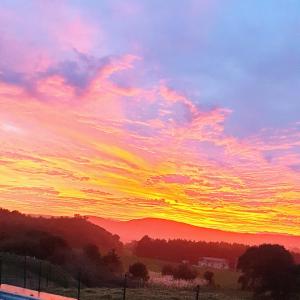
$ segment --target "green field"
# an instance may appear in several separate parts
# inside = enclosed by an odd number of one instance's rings
[[[238,289],[237,279],[241,275],[237,272],[230,270],[221,270],[206,268],[197,268],[199,275],[197,276],[202,277],[204,272],[208,270],[212,271],[215,275],[214,279],[216,284],[225,289]],[[121,258],[124,265],[125,270],[127,270],[129,265],[138,261],[144,263],[150,271],[156,272],[160,273],[163,265],[167,264],[176,265],[176,263],[172,263],[160,260],[147,258],[142,258],[132,255],[128,255]]]
[[[153,300],[192,300],[196,299],[196,295],[195,291],[191,290],[162,289],[160,288],[139,288],[137,289],[127,289],[126,294],[126,299],[131,300],[142,300],[146,299]],[[93,300],[102,299],[121,300],[122,298],[123,289],[111,288],[113,289],[103,288],[97,288],[93,289],[83,289],[81,293],[81,300]],[[201,291],[199,296],[199,300],[250,300],[251,296],[249,294],[238,291],[221,291]],[[74,295],[74,290],[64,289],[52,289],[51,292],[67,296]]]
[[[128,253],[128,254],[121,257],[122,262],[125,270],[128,270],[129,265],[130,265],[136,262],[140,262],[144,263],[147,267],[149,271],[157,272],[161,272],[162,266],[164,266],[166,264],[176,265],[176,263],[172,263],[156,259],[146,258],[142,257],[138,257],[134,255],[132,255]]]
[[[228,270],[212,270],[215,274],[215,282],[218,287],[212,290],[202,287],[200,291],[200,296],[199,300],[205,299],[216,300],[220,299],[229,300],[246,300],[251,298],[248,293],[243,293],[237,289],[237,283],[238,273]],[[143,288],[133,288],[127,289],[126,295],[126,299],[133,300],[152,299],[163,300],[196,299],[196,292],[193,284],[187,288],[172,288],[168,286],[160,286],[149,284]],[[57,266],[51,265],[52,273],[47,275],[49,265],[47,262],[43,262],[41,285],[43,291],[76,298],[77,294],[77,282],[61,268]],[[24,257],[13,255],[5,254],[2,269],[2,280],[6,283],[19,286],[23,286],[24,282]],[[111,299],[122,299],[123,289],[121,285],[119,288],[83,288],[81,292],[81,300]],[[131,255],[121,257],[126,271],[129,265],[135,262],[140,261],[146,264],[150,272],[160,273],[161,269],[167,262],[155,259],[141,258]],[[39,261],[28,257],[27,264],[27,287],[37,291],[38,285]],[[198,269],[200,278],[207,269]]]

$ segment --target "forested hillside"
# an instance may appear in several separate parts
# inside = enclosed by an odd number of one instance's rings
[[[238,259],[246,250],[249,246],[241,244],[233,244],[222,242],[213,242],[195,241],[179,239],[168,240],[164,239],[153,239],[145,235],[141,240],[136,243],[134,249],[134,253],[138,256],[152,258],[174,262],[183,262],[181,261],[186,260],[195,265],[201,257],[209,256],[208,257],[224,258],[228,260],[232,268],[234,268]],[[296,253],[292,253],[296,261],[300,263],[300,254]]]
[[[72,218],[68,217],[56,217],[49,218],[28,216],[16,211],[9,212],[8,210],[0,209],[0,244],[18,238],[19,242],[28,232],[37,231],[42,231],[59,237],[65,240],[70,247],[75,248],[81,248],[89,244],[95,244],[103,253],[112,249],[121,250],[122,246],[118,236],[113,234],[81,217],[76,217]]]
[[[8,254],[16,254],[22,257],[27,256],[50,262],[61,267],[75,278],[80,271],[82,282],[88,286],[100,286],[104,284],[112,284],[120,279],[119,277],[123,271],[122,263],[116,251],[121,251],[123,246],[118,236],[113,235],[102,228],[90,223],[85,219],[81,217],[71,218],[62,217],[58,218],[33,217],[22,214],[16,211],[10,212],[11,211],[0,209],[0,250],[4,263],[7,263],[6,259]],[[23,261],[19,263],[23,266]]]

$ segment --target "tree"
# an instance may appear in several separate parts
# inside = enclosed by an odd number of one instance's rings
[[[248,246],[240,244],[231,244],[223,242],[215,242],[193,241],[178,239],[153,239],[145,235],[141,240],[136,242],[133,249],[134,254],[139,257],[144,257],[162,260],[170,262],[180,263],[184,260],[188,261],[192,264],[197,264],[199,260],[199,257],[204,257],[208,256],[215,257],[221,257],[228,260],[230,266],[234,267],[236,263],[236,258],[242,255],[247,250]]]
[[[189,266],[188,264],[179,264],[175,269],[173,275],[174,279],[192,280],[194,280],[197,276],[197,271]]]
[[[119,256],[117,254],[115,250],[113,248],[107,255],[103,256],[102,260],[105,266],[107,266],[109,270],[113,273],[122,273],[123,271],[123,266]]]
[[[242,285],[241,286],[241,290],[245,290],[247,289],[249,284],[249,280],[246,275],[243,275],[243,274],[239,276],[238,280],[238,284]]]
[[[294,279],[294,283],[292,287],[292,292],[298,294],[296,293],[300,294],[300,264],[296,265],[295,265],[292,270],[292,275]]]
[[[208,284],[210,285],[214,285],[214,281],[213,276],[214,278],[214,273],[211,271],[206,271],[203,275],[204,279],[207,280]]]
[[[242,283],[243,287],[254,290],[255,295],[259,296],[267,292],[271,294],[272,299],[277,300],[282,300],[289,299],[294,288],[296,277],[295,265],[291,253],[282,246],[278,245],[264,244],[257,247],[256,246],[248,248],[244,254],[239,258],[237,268],[242,271],[244,277],[240,278],[238,282]]]
[[[25,255],[35,257],[41,259],[46,259],[51,262],[56,264],[63,265],[71,254],[72,250],[64,239],[58,236],[53,235],[49,233],[37,230],[31,230],[23,232],[5,236],[0,242],[0,251],[11,252],[20,255]]]
[[[132,264],[129,268],[129,273],[134,277],[132,278],[141,279],[145,281],[148,281],[149,277],[148,271],[146,265],[140,262],[139,262]]]
[[[98,263],[100,262],[101,258],[100,252],[98,247],[96,245],[92,244],[89,244],[83,248],[84,255],[90,260],[93,262]]]
[[[48,245],[53,245],[49,248],[53,247],[53,251],[49,257],[48,260],[55,264],[64,265],[66,262],[72,254],[73,250],[70,248],[68,244],[63,238],[54,236],[55,237],[50,237],[48,240]]]
[[[168,275],[172,275],[173,277],[174,273],[174,267],[172,265],[168,264],[166,266],[165,264],[162,268],[161,273],[163,276]]]

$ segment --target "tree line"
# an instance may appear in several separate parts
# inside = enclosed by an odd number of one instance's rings
[[[179,263],[185,260],[189,261],[192,264],[197,264],[200,258],[205,256],[214,257],[226,258],[232,268],[236,265],[237,258],[245,252],[248,246],[240,244],[231,244],[223,242],[214,242],[194,241],[179,239],[172,239],[168,240],[162,239],[153,239],[147,236],[145,236],[135,244],[134,250],[135,256],[152,258]]]
[[[119,237],[112,234],[80,217],[72,218],[53,218],[33,217],[27,216],[16,211],[11,212],[0,208],[0,252],[5,252],[23,256],[28,256],[47,261],[53,264],[60,266],[70,274],[73,278],[77,278],[79,273],[81,273],[81,281],[87,286],[92,287],[97,286],[118,284],[122,280],[123,266],[118,254],[122,249],[122,244],[119,240]]]
[[[224,242],[215,242],[195,241],[180,239],[153,239],[146,235],[140,240],[136,242],[133,248],[134,254],[139,257],[145,257],[179,263],[183,261],[187,261],[191,264],[197,264],[201,257],[214,257],[227,259],[231,268],[236,268],[238,258],[250,247],[247,245],[234,243],[232,244]],[[300,254],[291,252],[292,255],[296,262],[300,263]]]
[[[104,229],[96,225],[91,223],[85,218],[80,216],[72,217],[34,217],[23,214],[17,211],[11,211],[0,208],[0,239],[2,238],[9,239],[10,236],[22,238],[24,232],[33,231],[37,229],[44,232],[60,237],[66,241],[72,248],[81,248],[88,244],[96,244],[101,252],[106,252],[111,249],[116,249],[118,252],[122,250],[123,246],[118,235],[112,234]]]

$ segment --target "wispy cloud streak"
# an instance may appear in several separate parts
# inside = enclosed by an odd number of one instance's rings
[[[300,123],[292,121],[284,126],[263,127],[241,134],[235,134],[229,129],[239,112],[235,105],[216,102],[208,105],[188,90],[183,89],[162,72],[159,66],[154,63],[148,53],[136,45],[126,54],[107,53],[107,45],[113,46],[106,30],[75,7],[69,7],[65,2],[55,1],[47,7],[33,6],[45,19],[40,28],[34,29],[8,7],[2,9],[0,25],[6,25],[7,30],[0,38],[0,46],[5,45],[4,59],[0,65],[0,193],[1,205],[11,209],[18,209],[29,213],[62,214],[80,213],[98,215],[121,219],[128,219],[149,216],[177,220],[201,226],[248,232],[275,232],[300,234]],[[138,5],[127,7],[123,14],[134,14],[144,8]],[[24,37],[16,34],[24,26]],[[48,33],[48,37],[40,38],[43,33]],[[40,36],[38,45],[33,41]],[[52,21],[55,14],[57,22]]]

